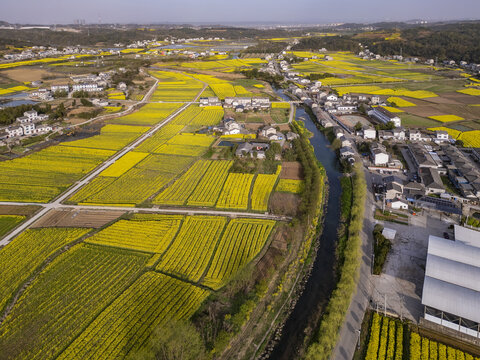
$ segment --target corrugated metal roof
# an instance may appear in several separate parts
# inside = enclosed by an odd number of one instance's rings
[[[433,236],[429,236],[428,254],[434,255],[452,260],[453,261],[459,262],[470,265],[480,267],[480,248],[469,246],[461,242],[449,240]]]
[[[425,278],[422,297],[422,304],[426,305],[445,312],[480,323],[480,248],[467,245],[460,241],[453,241],[433,236],[430,236],[428,248]]]
[[[473,266],[430,254],[427,257],[426,276],[447,282],[456,285],[480,292],[480,267]]]
[[[480,292],[469,289],[446,282],[426,276],[424,283],[422,299],[422,304],[467,319],[480,323]]]
[[[460,241],[468,245],[474,246],[476,247],[480,247],[480,232],[478,231],[457,225],[454,226],[455,239],[456,241]]]

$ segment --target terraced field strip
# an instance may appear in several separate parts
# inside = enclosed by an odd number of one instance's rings
[[[246,210],[248,208],[249,198],[249,194],[254,175],[252,174],[234,173],[230,173],[228,176],[222,191],[216,205],[217,208]]]
[[[0,201],[48,202],[58,195],[76,181],[114,154],[114,151],[108,150],[79,148],[63,146],[53,146],[24,157],[0,162]]]
[[[124,358],[130,353],[137,351],[145,342],[155,328],[172,318],[182,320],[190,318],[209,294],[208,291],[165,275],[153,272],[148,272],[143,275],[96,318],[57,359],[62,360],[79,359],[105,359]]]
[[[183,103],[149,103],[135,112],[131,114],[111,120],[116,124],[139,125],[154,125],[162,121],[181,106]]]
[[[199,160],[184,174],[172,185],[158,195],[153,201],[154,204],[171,205],[184,205],[200,181],[214,161],[208,160]]]
[[[155,269],[193,282],[198,282],[206,270],[212,256],[216,247],[220,236],[226,223],[226,217],[198,216],[193,217],[188,217],[184,222],[178,234],[173,243],[165,253]]]
[[[148,258],[148,255],[80,244],[61,255],[45,268],[21,296],[0,328],[0,348],[7,359],[52,359],[60,353],[105,307],[125,290],[140,274]]]
[[[255,180],[251,196],[251,209],[255,211],[260,211],[264,212],[268,210],[268,204],[270,196],[277,182],[279,175],[281,171],[281,166],[279,166],[275,174],[258,174]]]
[[[154,253],[163,253],[175,236],[183,220],[183,216],[177,215],[157,215],[155,219],[149,220],[120,220],[90,237],[85,242],[94,244],[147,252]]]
[[[247,219],[231,219],[225,231],[215,252],[213,259],[205,276],[202,281],[203,284],[212,288],[217,289],[224,285],[236,272],[257,256],[265,245],[276,221]]]

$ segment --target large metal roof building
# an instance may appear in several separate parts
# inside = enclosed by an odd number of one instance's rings
[[[455,225],[455,241],[445,239],[434,236],[429,237],[426,268],[422,299],[422,303],[425,307],[425,319],[430,321],[475,337],[480,339],[480,232]]]

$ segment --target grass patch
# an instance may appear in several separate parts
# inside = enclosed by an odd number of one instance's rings
[[[410,114],[403,113],[398,115],[401,119],[402,126],[407,127],[416,128],[420,127],[425,128],[430,127],[434,127],[438,126],[438,122],[433,120],[428,119],[418,116]]]

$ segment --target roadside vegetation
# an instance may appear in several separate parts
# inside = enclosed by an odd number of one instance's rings
[[[380,275],[382,271],[384,264],[385,263],[389,252],[392,246],[391,240],[389,240],[382,234],[383,228],[380,224],[376,224],[374,228],[373,234],[374,238],[374,258],[373,273],[376,275]]]
[[[353,181],[352,184],[354,189],[350,219],[348,227],[348,239],[343,254],[344,261],[339,270],[339,279],[336,288],[333,292],[321,321],[317,334],[307,351],[306,359],[311,360],[322,359],[328,359],[336,344],[341,326],[342,326],[349,306],[356,289],[360,266],[361,250],[361,233],[363,225],[363,219],[365,207],[366,191],[366,184],[362,166],[359,162],[354,167]]]

